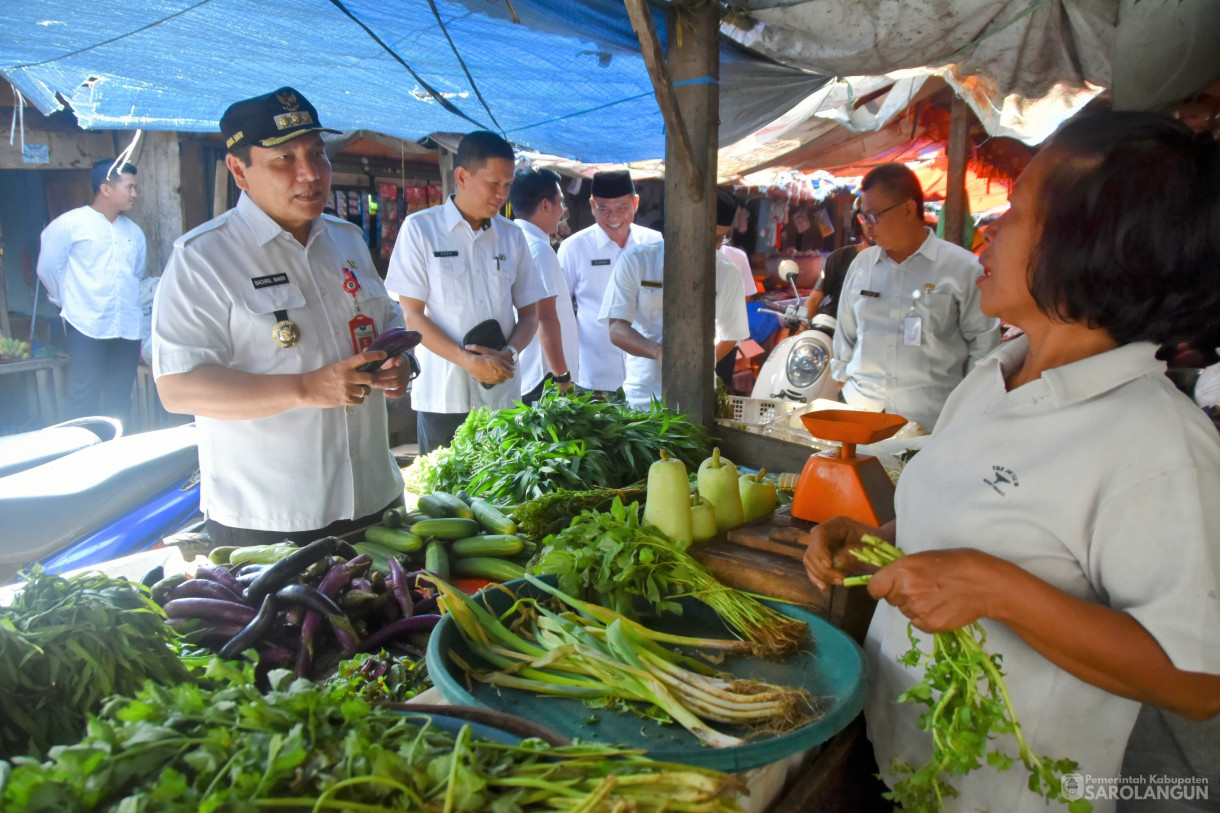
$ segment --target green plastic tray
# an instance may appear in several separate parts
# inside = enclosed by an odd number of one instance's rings
[[[644,750],[652,758],[735,773],[775,762],[824,742],[846,727],[862,709],[866,686],[863,652],[850,637],[823,619],[797,606],[767,601],[776,610],[808,624],[813,640],[801,651],[778,661],[730,656],[718,667],[732,674],[785,685],[803,687],[822,702],[825,713],[819,719],[782,735],[760,737],[735,748],[718,749],[705,745],[679,725],[667,725],[624,711],[590,709],[577,700],[489,686],[467,677],[448,655],[455,650],[467,662],[479,663],[466,646],[453,619],[446,615],[432,632],[427,649],[427,665],[434,684],[450,703],[489,707],[541,723],[566,737]],[[703,637],[731,637],[714,612],[698,601],[683,600],[683,614],[648,623],[662,630]],[[510,608],[510,598],[503,590],[489,589],[476,596],[497,616]],[[504,585],[519,596],[541,598],[544,594],[522,579]],[[745,730],[717,724],[724,732],[743,736]]]

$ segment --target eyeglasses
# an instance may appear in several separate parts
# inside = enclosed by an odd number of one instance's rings
[[[862,211],[858,213],[859,218],[865,223],[869,225],[876,225],[881,216],[887,212],[904,204],[907,200],[907,198],[886,208],[876,212],[870,212]]]

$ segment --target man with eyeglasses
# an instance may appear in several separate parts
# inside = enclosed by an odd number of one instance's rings
[[[625,354],[611,342],[607,326],[599,321],[599,314],[611,276],[620,254],[630,247],[662,241],[662,233],[633,224],[639,200],[632,180],[627,170],[595,173],[592,184],[591,203],[595,224],[573,235],[560,244],[558,258],[572,296],[578,327],[578,359],[576,383],[579,388],[610,394],[622,387],[625,379]]]
[[[850,405],[901,415],[931,431],[948,396],[970,367],[1000,343],[1000,322],[981,313],[975,280],[983,273],[973,253],[936,237],[923,220],[923,193],[915,173],[900,163],[873,168],[862,180],[860,200],[860,217],[866,239],[875,245],[860,252],[848,271],[839,300],[831,375],[844,384],[840,398]]]

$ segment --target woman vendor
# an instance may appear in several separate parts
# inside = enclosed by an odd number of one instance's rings
[[[1109,112],[1072,120],[1037,155],[1011,191],[1011,210],[987,229],[979,286],[983,311],[1025,331],[981,361],[950,396],[929,443],[908,464],[895,492],[895,520],[879,530],[840,516],[812,529],[805,559],[807,574],[819,587],[867,570],[848,551],[866,533],[878,534],[910,554],[875,572],[867,588],[879,603],[865,642],[871,672],[866,725],[883,778],[893,786],[892,759],[917,767],[931,756],[931,735],[916,726],[923,707],[897,698],[924,677],[922,667],[903,667],[897,660],[909,648],[908,623],[928,634],[981,621],[988,651],[999,655],[1020,725],[1035,754],[1075,760],[1082,775],[1115,778],[1141,702],[1196,720],[1220,713],[1220,435],[1192,401],[1177,391],[1154,356],[1158,345],[1200,333],[1220,307],[1220,157],[1215,141],[1159,114]],[[960,795],[945,801],[947,811],[1048,811],[1045,800],[1027,788],[1028,775],[1019,762],[1005,772],[985,765],[964,776],[946,777]],[[1095,813],[1113,810],[1114,801],[1093,801]]]

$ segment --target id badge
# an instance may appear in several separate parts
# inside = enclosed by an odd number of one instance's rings
[[[920,346],[922,334],[922,318],[917,315],[909,315],[905,317],[903,327],[903,344],[907,346]]]
[[[370,347],[376,335],[375,323],[373,319],[363,314],[357,314],[349,323],[349,330],[351,335],[354,354],[359,354]]]

